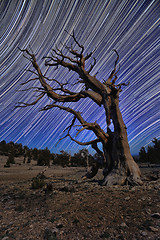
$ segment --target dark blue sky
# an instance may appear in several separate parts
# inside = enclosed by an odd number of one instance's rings
[[[78,76],[74,73],[60,67],[57,71],[45,68],[42,56],[49,54],[50,50],[57,45],[62,47],[61,42],[70,44],[72,42],[71,37],[63,30],[67,30],[70,34],[74,30],[78,41],[84,45],[86,54],[97,47],[94,56],[98,61],[92,73],[97,75],[97,79],[102,81],[108,77],[113,67],[116,56],[112,50],[116,49],[120,56],[119,64],[121,68],[118,74],[118,83],[125,82],[130,82],[129,86],[123,88],[120,97],[120,107],[127,129],[129,142],[132,154],[137,154],[142,146],[148,146],[154,137],[160,138],[160,84],[159,80],[160,30],[159,25],[160,21],[160,4],[159,0],[155,0],[151,1],[143,0],[138,1],[134,0],[126,1],[112,0],[108,1],[102,0],[58,0],[52,1],[46,0],[42,1],[36,0],[2,0],[0,3],[0,20],[1,24],[0,31],[0,141],[4,140],[17,142],[30,147],[44,148],[48,147],[51,151],[56,152],[63,150],[73,153],[77,151],[81,147],[69,139],[65,139],[55,146],[60,137],[63,137],[63,129],[68,126],[72,118],[70,114],[57,109],[53,109],[46,112],[39,112],[39,110],[47,104],[49,100],[45,97],[38,102],[35,106],[24,108],[14,108],[18,102],[33,102],[36,93],[31,90],[26,92],[17,90],[24,90],[26,86],[19,85],[36,75],[25,71],[32,65],[22,55],[18,48],[26,48],[30,45],[36,55],[39,64],[43,72],[47,71],[47,76],[51,77],[63,82],[69,80],[70,87],[75,91],[79,91],[82,86],[77,85],[73,85]],[[103,108],[98,108],[90,99],[85,99],[77,103],[66,104],[77,110],[81,111],[84,118],[90,122],[97,120],[103,129],[106,129],[105,116]],[[83,131],[76,139],[82,141],[87,141],[95,138],[92,132]],[[37,81],[27,83],[27,88],[40,86]],[[72,131],[73,137],[76,132],[76,127]]]

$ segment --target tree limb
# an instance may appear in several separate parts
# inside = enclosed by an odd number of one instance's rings
[[[98,142],[101,142],[101,140],[99,139],[92,140],[87,142],[82,142],[75,140],[77,139],[72,138],[72,137],[69,133],[68,135],[71,139],[73,141],[80,145],[91,145]]]
[[[63,84],[60,84],[58,81],[54,80],[55,81],[61,86],[61,90],[65,93],[69,94],[67,95],[62,95],[58,94],[54,91],[53,90],[49,84],[48,85],[45,79],[47,77],[44,77],[36,61],[35,55],[30,53],[27,49],[22,50],[20,49],[23,52],[27,54],[31,57],[30,60],[31,61],[33,66],[37,72],[38,73],[32,72],[35,73],[37,75],[39,80],[41,84],[44,89],[44,91],[47,95],[49,97],[57,102],[76,102],[80,100],[81,98],[85,98],[85,96],[80,93],[74,93],[68,90],[63,88]],[[58,59],[57,61],[59,61]],[[68,64],[67,62],[66,64]],[[29,71],[31,71],[30,69]]]
[[[43,108],[40,110],[48,110],[52,108],[56,107],[62,110],[64,110],[71,113],[72,114],[77,118],[80,123],[81,123],[82,127],[85,127],[85,129],[90,130],[92,130],[95,134],[101,141],[106,143],[108,140],[109,135],[106,133],[104,131],[96,122],[92,123],[89,123],[84,120],[80,113],[81,112],[78,112],[72,109],[73,108],[65,107],[60,105],[54,104],[50,104],[52,105],[47,105]]]
[[[113,50],[117,55],[117,57],[115,63],[114,68],[111,73],[109,77],[105,83],[107,86],[107,84],[111,85],[112,84],[112,86],[115,82],[117,78],[116,74],[118,73],[119,69],[118,70],[116,73],[117,63],[119,59],[119,54],[118,53],[115,49]],[[115,81],[114,79],[113,83],[111,83],[111,81],[113,77],[115,77]]]
[[[18,104],[22,104],[24,105],[20,105],[16,106],[16,108],[21,107],[25,107],[35,105],[45,94],[46,93],[42,93],[40,96],[40,97],[37,98],[34,102],[30,103],[18,102]]]
[[[94,59],[94,63],[92,64],[91,65],[89,71],[88,69],[88,73],[90,73],[96,64],[96,58],[92,58]]]

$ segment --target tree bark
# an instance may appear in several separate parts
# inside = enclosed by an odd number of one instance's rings
[[[127,129],[124,123],[119,107],[119,98],[118,96],[114,97],[112,95],[111,99],[110,112],[114,127],[114,132],[109,134],[109,138],[107,144],[103,146],[105,157],[107,160],[106,165],[104,171],[104,176],[103,185],[109,185],[107,186],[116,185],[122,185],[126,183],[133,185],[142,185],[143,183],[141,179],[141,173],[138,166],[131,155],[127,135]]]

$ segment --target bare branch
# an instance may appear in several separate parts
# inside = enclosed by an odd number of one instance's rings
[[[58,141],[55,145],[56,147],[59,143],[59,142],[69,136],[67,135],[69,134],[66,135],[58,140]]]
[[[32,89],[37,89],[33,91],[35,92],[36,91],[40,92],[42,90],[44,93],[44,89],[43,88],[35,87],[30,87],[30,88],[19,90],[16,91],[19,92],[28,91]]]
[[[25,107],[35,105],[45,94],[46,93],[42,93],[40,96],[40,97],[37,98],[34,102],[30,103],[18,102],[18,104],[24,104],[22,105],[17,105],[16,108],[21,107]]]
[[[46,83],[45,78],[47,77],[44,77],[36,61],[35,55],[30,53],[27,49],[22,50],[21,51],[26,53],[31,57],[31,61],[33,66],[37,72],[37,73],[34,72],[30,70],[28,71],[32,72],[37,75],[39,80],[41,84],[44,89],[44,90],[48,97],[49,97],[57,102],[76,102],[80,100],[81,98],[85,98],[85,96],[80,93],[75,93],[68,90],[63,87],[64,85],[60,83],[54,79],[61,87],[61,92],[62,90],[65,94],[66,93],[70,95],[61,95],[54,92],[50,85]],[[64,61],[60,62],[68,67],[71,65],[71,69],[73,65],[73,69],[74,67],[74,65],[67,63],[64,62]],[[57,58],[57,62],[59,65],[59,61],[62,61]],[[50,59],[52,59],[51,57]]]
[[[36,77],[38,78],[33,78],[28,80],[28,81],[25,82],[20,84],[20,85],[24,85],[30,82],[31,81],[38,80],[40,78]]]
[[[43,59],[45,59],[45,66],[58,66],[60,65],[69,69],[70,70],[76,71],[77,73],[77,66],[75,65],[64,61],[64,58],[61,59],[57,57],[48,57],[44,56]]]
[[[86,55],[85,60],[88,60],[93,54],[96,50],[96,46],[95,49],[93,51]]]
[[[38,74],[33,71],[29,69],[25,70],[29,72],[30,72],[38,76]]]
[[[78,130],[77,128],[77,133],[75,137],[77,137],[79,133],[83,131],[84,130],[88,129],[88,126],[84,126],[84,127]]]
[[[41,109],[42,111],[45,110],[49,110],[49,109],[57,107],[58,108],[62,110],[64,110],[71,113],[72,114],[78,119],[81,124],[87,123],[86,122],[82,117],[80,113],[81,112],[78,112],[68,107],[63,106],[55,104],[50,104],[52,105],[47,105],[43,108]]]
[[[92,130],[95,134],[101,141],[106,143],[108,140],[109,135],[102,130],[100,126],[96,122],[92,123],[89,123],[84,120],[80,113],[81,112],[78,112],[68,107],[65,107],[60,105],[54,104],[50,104],[52,105],[48,105],[41,109],[41,111],[44,110],[48,110],[52,108],[56,107],[62,110],[66,110],[65,111],[69,112],[75,116],[85,129],[90,130]]]
[[[93,58],[94,59],[94,63],[92,64],[91,65],[89,71],[88,69],[88,73],[90,73],[96,64],[96,60],[97,59]]]
[[[74,116],[74,117],[71,124],[63,131],[64,133],[67,129],[68,130],[68,134],[69,133],[71,129],[75,122],[76,118],[76,116]]]
[[[57,50],[53,49],[52,50],[56,55],[61,56],[63,60],[66,59],[67,59],[72,62],[77,64],[80,62],[68,56],[63,55],[62,51],[61,50],[57,48]]]
[[[65,30],[74,40],[76,43],[81,49],[81,55],[84,51],[84,46],[80,44],[79,43],[76,38],[74,32],[74,31],[73,29],[73,34],[68,33],[66,30]]]
[[[68,89],[67,89],[63,87],[69,83],[65,82],[67,83],[60,83],[58,80],[54,79],[50,79],[44,76],[44,78],[48,80],[49,81],[54,81],[59,84],[60,88],[56,88],[52,89],[55,91],[56,90],[60,90],[65,93],[72,95],[78,95],[82,97],[80,98],[85,98],[85,96],[81,93],[79,93],[73,92]],[[61,96],[63,96],[62,94]]]
[[[113,52],[114,50],[117,55],[117,57],[115,63],[114,68],[111,73],[109,77],[105,83],[106,84],[113,85],[117,79],[116,73],[117,74],[119,70],[119,68],[117,72],[116,71],[117,63],[119,59],[119,55],[117,51],[114,49]],[[115,78],[111,84],[111,81],[114,76]]]
[[[126,83],[121,83],[116,85],[117,88],[118,86],[118,89],[121,89],[121,86],[129,86],[130,82]]]
[[[72,138],[70,134],[67,135],[71,138],[72,142],[73,141],[80,145],[91,145],[95,143],[101,142],[101,140],[97,138],[97,139],[86,142],[82,142],[75,140],[77,139]]]

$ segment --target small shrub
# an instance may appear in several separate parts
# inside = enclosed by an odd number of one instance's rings
[[[50,222],[54,223],[56,219],[55,218],[53,215],[50,220]]]
[[[40,188],[44,187],[45,184],[44,179],[37,177],[36,177],[32,179],[32,189],[42,189]]]
[[[76,218],[72,221],[74,222],[72,223],[77,225],[79,222],[80,221]]]
[[[100,237],[101,238],[103,239],[110,238],[110,234],[107,232],[105,232],[101,234]]]
[[[8,157],[8,159],[9,163],[14,164],[15,164],[15,160],[14,153],[11,152]]]
[[[57,233],[52,231],[49,229],[45,229],[44,234],[44,240],[57,240],[56,234]]]
[[[4,168],[10,168],[10,163],[9,158],[4,166]]]
[[[47,183],[45,189],[44,190],[46,194],[49,193],[53,192],[53,187],[51,183]]]
[[[24,207],[21,205],[20,205],[16,207],[15,210],[15,211],[19,212],[23,212],[24,211]]]

